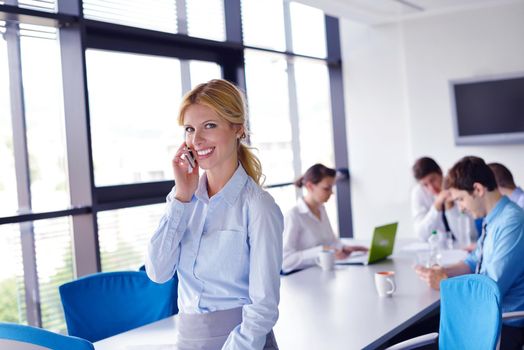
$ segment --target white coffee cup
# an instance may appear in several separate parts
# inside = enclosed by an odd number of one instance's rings
[[[391,296],[395,291],[396,289],[395,278],[395,271],[382,271],[375,273],[375,284],[377,291],[378,295],[381,297]]]
[[[333,250],[324,250],[320,252],[319,252],[316,258],[316,262],[322,269],[323,270],[332,270],[334,267],[335,259],[335,255]]]

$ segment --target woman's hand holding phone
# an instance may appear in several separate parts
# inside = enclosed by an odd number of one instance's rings
[[[199,179],[199,171],[197,162],[193,157],[194,151],[191,151],[184,142],[177,151],[172,161],[174,175],[176,187],[175,190],[175,198],[183,202],[189,202],[191,199],[197,187]]]

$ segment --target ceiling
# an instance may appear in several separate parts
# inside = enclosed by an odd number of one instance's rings
[[[400,21],[408,19],[443,13],[462,11],[481,7],[496,6],[514,2],[523,2],[524,0],[298,0],[299,2],[319,8],[323,9],[327,14],[347,19],[370,24],[379,24]]]

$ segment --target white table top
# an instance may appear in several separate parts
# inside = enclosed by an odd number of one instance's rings
[[[176,331],[175,333],[177,316],[175,315],[129,331],[95,342],[94,345],[96,350],[175,350],[174,344],[176,339]]]
[[[282,277],[281,300],[279,305],[280,315],[274,330],[277,341],[281,350],[335,349],[341,346],[345,349],[357,349],[374,348],[406,328],[439,306],[439,293],[432,290],[417,277],[412,268],[414,261],[413,255],[404,253],[382,262],[368,266],[337,266],[334,271],[323,271],[319,268],[313,267],[291,275]],[[176,316],[174,316],[109,338],[95,343],[96,350],[155,350],[174,349],[175,336]],[[374,282],[374,272],[392,270],[396,272],[397,291],[392,297],[380,298],[375,291]]]
[[[412,256],[399,256],[394,259],[367,266],[337,266],[334,271],[323,271],[315,267],[282,278],[281,299],[279,307],[280,316],[274,330],[280,349],[284,350],[303,349],[335,349],[341,346],[345,349],[356,349],[373,348],[394,336],[439,306],[439,292],[430,290],[428,286],[418,279],[412,268],[414,260]],[[376,293],[374,283],[374,272],[391,270],[396,272],[396,280],[397,290],[392,297],[381,298]]]

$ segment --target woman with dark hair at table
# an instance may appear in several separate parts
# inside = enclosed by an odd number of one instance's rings
[[[321,164],[314,164],[300,178],[295,181],[295,186],[299,188],[306,188],[306,195],[299,198],[296,205],[286,214],[284,221],[284,251],[282,271],[286,273],[294,270],[301,269],[315,265],[316,256],[323,250],[334,250],[336,259],[343,259],[349,256],[353,251],[367,251],[367,247],[343,245],[341,241],[336,238],[328,218],[324,205],[332,195],[336,177],[336,171]]]

